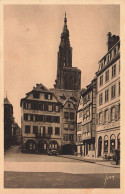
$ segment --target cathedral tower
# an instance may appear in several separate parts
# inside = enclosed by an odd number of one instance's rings
[[[59,47],[58,55],[57,72],[57,77],[55,81],[56,82],[54,86],[56,88],[61,89],[72,90],[79,91],[81,88],[81,72],[78,68],[74,67],[72,67],[72,47],[70,45],[69,35],[69,31],[67,27],[67,19],[66,14],[65,12],[64,25],[63,31],[61,35],[61,39]]]

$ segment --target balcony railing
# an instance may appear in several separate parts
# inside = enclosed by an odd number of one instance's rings
[[[46,139],[50,139],[51,137],[51,135],[50,134],[46,134],[36,133],[35,136],[37,138]]]

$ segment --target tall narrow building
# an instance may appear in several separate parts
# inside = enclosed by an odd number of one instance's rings
[[[54,86],[55,88],[60,89],[72,90],[79,91],[81,88],[81,72],[78,68],[74,67],[72,67],[72,47],[70,45],[69,35],[69,31],[67,27],[67,22],[66,13],[65,15],[64,22],[64,26],[63,31],[61,35],[61,39],[59,47],[58,55],[57,70],[57,77],[55,81],[56,82]]]

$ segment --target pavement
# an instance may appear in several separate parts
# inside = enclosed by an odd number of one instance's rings
[[[21,153],[18,146],[14,146],[5,153],[4,159],[4,187],[7,188],[120,188],[120,168],[113,165],[111,165],[111,161],[104,161],[100,159],[89,158],[81,157],[70,155],[48,156],[48,155],[35,154]]]
[[[120,164],[118,165],[116,165],[116,162],[111,160],[107,161],[109,160],[105,160],[102,158],[94,158],[93,156],[93,158],[81,156],[67,155],[57,155],[60,157],[67,158],[75,160],[83,161],[86,162],[93,163],[105,166],[107,166],[115,168],[120,168]]]

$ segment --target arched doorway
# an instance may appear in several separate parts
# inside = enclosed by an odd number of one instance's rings
[[[62,154],[68,155],[72,155],[73,154],[75,150],[75,146],[71,144],[65,144],[62,148]]]
[[[49,149],[54,149],[58,150],[58,146],[59,148],[57,141],[50,141],[49,145]]]
[[[113,152],[115,148],[115,135],[113,135],[115,134],[111,135],[110,140],[110,153],[114,153]]]
[[[102,137],[100,136],[98,140],[98,156],[100,157],[101,156],[102,148]]]
[[[118,141],[117,146],[117,147],[120,151],[120,134],[118,134],[117,141]]]
[[[26,143],[26,150],[27,152],[31,152],[32,153],[36,151],[36,142],[33,140],[28,140]]]
[[[108,137],[107,134],[104,138],[104,153],[108,153]]]
[[[43,140],[40,140],[38,143],[38,152],[41,153],[47,153],[47,142]]]

